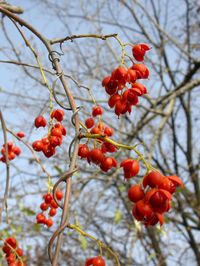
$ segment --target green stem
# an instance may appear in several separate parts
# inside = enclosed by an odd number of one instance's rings
[[[109,252],[115,259],[117,263],[117,266],[121,266],[121,265],[118,258],[117,254],[110,249],[107,245],[98,239],[93,236],[89,234],[83,230],[78,226],[73,224],[68,224],[67,227],[76,231],[82,235],[82,236],[87,237],[91,239],[96,242],[99,247],[101,256],[102,254],[102,248],[103,248]]]
[[[121,64],[124,65],[125,63],[125,46],[122,42],[118,36],[118,35],[114,37],[118,42],[120,44],[122,52],[121,59]]]
[[[140,152],[136,149],[137,145],[131,146],[126,145],[121,143],[119,143],[105,136],[103,136],[99,134],[95,134],[85,133],[86,134],[81,134],[79,138],[81,139],[82,138],[95,139],[99,139],[106,142],[113,144],[116,147],[128,150],[133,150],[138,156],[140,161],[141,160],[142,160],[147,170],[147,173],[151,168],[152,170],[152,167],[145,159],[142,153]]]

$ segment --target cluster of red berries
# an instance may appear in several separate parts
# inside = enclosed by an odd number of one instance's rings
[[[116,151],[116,147],[112,144],[108,142],[98,139],[96,145],[100,146],[92,149],[90,149],[87,143],[79,145],[78,155],[82,158],[83,158],[87,159],[88,163],[93,163],[100,166],[101,169],[106,172],[110,169],[114,167],[117,167],[117,162],[115,158],[113,157],[107,156],[104,154],[108,153],[112,153]],[[114,133],[113,129],[111,127],[107,126],[102,122],[95,123],[93,116],[94,117],[98,116],[103,114],[103,109],[99,106],[94,106],[92,112],[92,117],[87,118],[85,122],[86,127],[89,129],[91,134],[99,134],[102,136],[109,137],[113,135]]]
[[[24,261],[23,254],[23,250],[20,248],[19,247],[17,241],[14,237],[10,237],[6,239],[5,238],[4,244],[2,248],[3,252],[5,253],[6,257],[5,257],[7,262],[9,266],[24,266],[26,265]]]
[[[147,93],[147,88],[142,84],[135,81],[141,79],[147,79],[149,76],[149,71],[147,67],[142,63],[138,64],[133,64],[128,70],[126,67],[120,66],[118,68],[114,69],[111,75],[104,78],[102,82],[102,86],[105,87],[105,91],[110,95],[108,102],[109,108],[115,108],[115,113],[119,116],[127,112],[131,113],[133,106],[138,104],[138,97],[143,95]],[[134,46],[133,46],[132,50],[134,58],[138,61],[143,61],[145,53],[151,48],[146,44],[139,44]],[[127,82],[131,86],[129,89],[127,86]]]
[[[100,122],[99,122],[95,124],[95,122],[94,118],[103,114],[103,110],[102,107],[98,106],[94,106],[92,109],[92,116],[94,117],[90,117],[85,120],[85,124],[88,129],[90,129],[90,133],[93,134],[99,134],[101,135],[110,137],[111,136],[115,133],[114,132],[112,128],[108,126],[105,126],[104,123]]]
[[[56,147],[61,145],[62,144],[63,136],[66,136],[66,129],[61,122],[63,120],[64,116],[64,111],[60,109],[55,109],[51,114],[51,118],[53,119],[54,118],[57,122],[52,125],[51,128],[50,132],[47,137],[42,138],[41,140],[37,140],[33,142],[32,146],[34,150],[38,152],[42,151],[44,155],[48,158],[53,156],[54,155],[56,151]],[[37,128],[42,127],[46,127],[47,123],[45,118],[42,116],[38,116],[35,120],[35,127]]]
[[[160,172],[152,171],[144,177],[143,182],[143,187],[140,185],[135,185],[130,188],[128,192],[128,196],[131,201],[135,203],[132,212],[133,216],[139,221],[142,221],[146,226],[150,225],[154,225],[160,222],[161,226],[164,222],[164,213],[170,210],[170,203],[172,198],[172,194],[176,191],[176,187],[183,185],[181,180],[176,176],[172,176],[166,177],[159,173]],[[116,146],[109,142],[108,139],[97,138],[95,143],[96,147],[92,149],[89,148],[88,143],[82,144],[79,145],[78,155],[82,158],[87,159],[88,163],[92,163],[99,165],[100,169],[106,172],[110,169],[117,166],[117,160],[113,157],[109,157],[105,155],[108,152],[112,153],[116,151]],[[103,109],[99,106],[94,106],[92,112],[92,117],[87,118],[85,122],[87,129],[89,129],[91,134],[98,134],[102,136],[109,137],[113,135],[113,130],[109,127],[105,127],[104,123],[98,121],[95,125],[94,117],[98,116],[103,114]],[[140,167],[138,160],[130,159],[131,158],[122,160],[120,165],[123,169],[125,179],[129,179],[135,176],[139,173]]]
[[[106,266],[105,260],[100,256],[96,256],[98,257],[88,258],[86,261],[85,266]]]
[[[172,195],[176,190],[177,187],[179,186],[183,187],[183,184],[179,177],[175,176],[164,176],[160,173],[155,171],[150,171],[143,179],[143,186],[138,184],[131,186],[128,192],[128,197],[134,204],[133,208],[132,213],[136,220],[141,221],[147,226],[151,225],[155,225],[159,222],[161,226],[164,222],[164,213],[169,211]]]
[[[114,153],[117,149],[115,145],[107,141],[97,137],[96,142],[96,147],[92,149],[89,148],[88,143],[82,144],[79,145],[78,155],[82,158],[87,159],[88,163],[93,163],[99,165],[100,169],[106,172],[112,168],[117,166],[117,162],[115,158],[106,155],[106,153]],[[110,137],[115,133],[111,127],[105,126],[103,122],[98,122],[96,125],[94,119],[97,115],[103,115],[103,109],[99,106],[94,106],[92,110],[92,117],[87,118],[85,121],[86,128],[89,129],[91,134],[98,134],[106,137]],[[138,161],[130,159],[126,159],[121,162],[120,167],[122,167],[124,171],[124,178],[128,179],[138,174],[140,167]]]
[[[53,219],[49,217],[54,217],[56,215],[57,211],[58,205],[54,199],[53,200],[53,195],[50,193],[46,193],[48,194],[43,195],[44,202],[41,203],[40,208],[42,211],[42,213],[37,214],[36,219],[38,224],[44,224],[48,226],[46,227],[51,227],[53,224]],[[57,200],[60,201],[62,200],[63,196],[63,195],[62,191],[58,190],[57,190],[55,195]],[[48,210],[49,209],[48,215],[50,216],[47,218],[46,217],[44,213],[44,212]]]
[[[6,147],[7,145],[8,154],[8,158],[10,161],[14,159],[15,159],[15,157],[20,155],[21,151],[21,150],[17,145],[16,147],[12,141],[8,141],[6,144],[5,143],[1,149],[1,151],[2,157],[0,157],[0,161],[4,162],[5,164],[6,160]]]

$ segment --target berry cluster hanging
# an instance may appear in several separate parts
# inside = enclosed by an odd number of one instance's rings
[[[12,237],[8,237],[10,238],[5,239],[4,244],[2,247],[3,254],[4,252],[6,256],[6,258],[5,256],[7,262],[9,266],[26,266],[26,264],[25,260],[23,256],[23,251],[19,246],[18,242],[17,242],[16,238]]]
[[[33,142],[32,146],[35,151],[40,152],[42,151],[44,155],[48,158],[52,157],[56,152],[56,147],[61,145],[63,140],[63,136],[66,136],[66,129],[61,122],[63,120],[64,116],[64,111],[60,109],[55,109],[51,114],[51,119],[55,118],[56,122],[55,123],[50,125],[51,127],[49,131],[48,136],[41,139],[42,140],[37,140]],[[37,128],[42,127],[46,127],[47,123],[45,118],[42,116],[38,116],[35,120],[35,127]]]
[[[109,107],[115,109],[115,113],[118,117],[122,114],[124,114],[127,112],[131,113],[132,109],[132,106],[137,105],[139,101],[137,98],[147,93],[147,89],[143,84],[136,82],[139,79],[147,79],[149,76],[149,69],[142,63],[138,64],[134,63],[131,67],[127,68],[123,66],[120,66],[113,70],[111,75],[104,78],[101,85],[105,88],[106,93],[110,95],[108,102]],[[148,45],[144,44],[133,46],[132,50],[134,58],[139,61],[143,61],[145,53],[150,49]]]
[[[51,227],[53,224],[53,219],[50,217],[54,217],[57,213],[58,204],[57,203],[53,198],[53,194],[49,193],[48,193],[43,196],[44,202],[41,203],[40,208],[42,211],[41,213],[37,214],[36,219],[36,220],[38,224],[43,224],[48,226],[46,227]],[[57,189],[55,196],[56,196],[56,200],[61,201],[63,197],[63,195],[62,191],[58,190]],[[47,219],[44,212],[48,210],[49,209],[48,215],[49,217]]]
[[[17,146],[11,141],[6,142],[8,143],[2,145],[1,151],[2,157],[0,157],[0,161],[3,161],[1,162],[6,163],[6,147],[8,151],[8,160],[11,161],[15,159],[15,158],[21,154],[21,149]]]

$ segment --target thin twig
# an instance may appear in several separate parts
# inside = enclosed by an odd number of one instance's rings
[[[103,35],[91,34],[83,34],[79,35],[75,35],[69,36],[62,38],[57,38],[50,40],[50,44],[62,43],[66,41],[73,41],[74,39],[83,38],[93,38],[105,40],[109,38],[115,37],[118,35],[116,34]]]
[[[10,173],[9,174],[10,165],[8,157],[8,152],[7,139],[6,126],[5,121],[2,113],[0,109],[0,116],[1,124],[3,132],[4,141],[5,149],[5,154],[6,162],[5,160],[6,166],[6,184],[5,188],[3,201],[2,203],[2,207],[0,209],[0,224],[2,220],[2,213],[5,206],[6,210],[7,213],[7,202],[9,189]]]

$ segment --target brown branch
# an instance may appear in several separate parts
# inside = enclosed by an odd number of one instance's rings
[[[5,205],[7,211],[7,202],[9,189],[10,173],[9,174],[10,165],[8,157],[8,149],[7,142],[6,125],[3,116],[2,112],[0,110],[0,119],[3,132],[4,141],[5,149],[6,166],[6,184],[5,188],[3,201],[2,203],[2,207],[0,209],[0,224],[2,220],[2,213]]]
[[[4,1],[0,0],[0,7],[1,7],[13,13],[20,14],[22,14],[24,11],[24,9],[20,7],[12,5],[11,5],[8,3]]]
[[[94,38],[98,39],[105,40],[109,38],[115,37],[118,35],[116,34],[103,35],[91,34],[83,34],[79,35],[75,35],[69,36],[62,38],[57,38],[50,40],[50,44],[62,43],[66,41],[71,41],[71,43],[74,39],[85,38]]]

